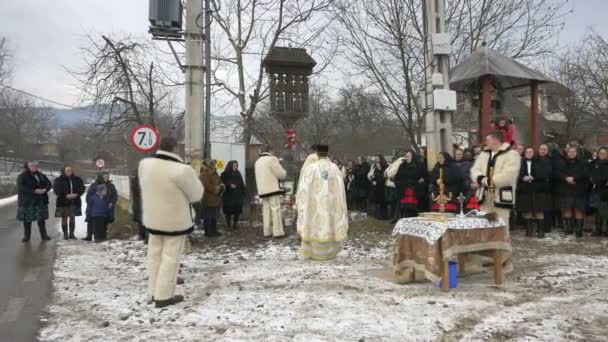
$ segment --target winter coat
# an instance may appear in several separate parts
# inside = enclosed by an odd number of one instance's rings
[[[241,173],[237,170],[235,173],[232,169],[234,162],[232,161],[227,164],[225,171],[221,175],[222,182],[225,186],[225,191],[223,195],[223,210],[225,214],[240,214],[245,200],[246,192],[245,184]],[[231,187],[235,185],[235,188]]]
[[[459,161],[454,160],[453,162],[454,166],[458,168],[461,174],[463,179],[460,192],[464,193],[463,194],[468,196],[469,193],[471,188],[470,187],[471,181],[470,177],[470,173],[472,165],[472,162],[468,160],[457,160]]]
[[[203,207],[212,208],[219,208],[222,203],[222,194],[224,190],[221,178],[216,171],[207,168],[201,173],[200,178],[202,184],[204,188],[204,194],[202,198]]]
[[[601,160],[597,159],[590,166],[590,180],[592,188],[592,192],[598,197],[601,202],[608,202],[608,160]]]
[[[95,182],[89,186],[87,190],[86,197],[87,204],[90,197],[95,195],[99,185],[106,185],[107,197],[108,203],[112,203],[112,208],[110,208],[110,215],[108,221],[109,223],[114,222],[114,218],[115,206],[118,200],[118,195],[117,190],[111,180],[106,183],[103,177],[103,174],[99,174]],[[90,216],[90,212],[88,206],[85,212],[87,223]]]
[[[574,159],[566,159],[560,163],[558,171],[558,177],[560,181],[559,186],[560,194],[567,196],[572,196],[578,198],[586,198],[589,185],[589,168],[586,162],[583,159],[578,158]],[[575,184],[570,184],[566,182],[566,177],[573,177]]]
[[[259,197],[263,198],[278,195],[282,195],[284,191],[279,183],[287,177],[287,171],[282,167],[278,158],[268,153],[262,153],[260,157],[256,162],[254,166],[256,183]]]
[[[523,180],[525,176],[528,176],[527,160],[522,157],[518,179],[517,192],[519,194],[538,193],[551,194],[551,180],[553,172],[552,167],[552,163],[550,159],[542,158],[535,158],[531,160],[531,168],[533,180],[532,182],[527,182]]]
[[[395,177],[395,183],[401,197],[403,197],[406,189],[413,188],[417,201],[422,202],[424,198],[426,198],[428,174],[425,165],[419,162],[415,161],[408,163],[404,161],[400,166]],[[424,180],[423,183],[419,182],[420,178]]]
[[[368,176],[370,169],[370,165],[366,162],[364,162],[360,165],[355,166],[353,173],[353,179],[350,185],[351,195],[354,200],[359,200],[368,199],[370,191],[371,184],[368,178]]]
[[[463,177],[461,171],[455,164],[452,160],[444,165],[437,163],[434,167],[430,174],[430,181],[433,188],[434,195],[437,195],[439,191],[439,185],[436,183],[440,176],[440,170],[443,170],[443,181],[445,188],[446,194],[452,193],[452,198],[456,198],[462,191]]]
[[[517,185],[517,179],[519,174],[521,163],[521,157],[516,151],[511,150],[511,146],[507,143],[503,143],[499,150],[496,152],[494,162],[494,171],[492,181],[495,188],[495,206],[500,207],[512,207],[515,202],[515,196]],[[481,184],[482,179],[489,176],[489,168],[491,153],[490,149],[485,149],[476,159],[471,170],[471,180]]]
[[[18,202],[18,206],[22,208],[30,208],[42,204],[49,205],[49,200],[48,193],[51,189],[52,185],[50,181],[43,173],[39,171],[35,174],[32,174],[29,170],[25,170],[18,176],[17,180]],[[38,189],[44,189],[48,191],[44,195],[38,195],[33,192]]]
[[[87,199],[87,208],[88,214],[91,218],[96,217],[103,217],[109,219],[111,214],[111,209],[109,208],[110,202],[108,196],[101,197],[95,193]]]
[[[81,201],[81,196],[85,193],[85,188],[84,181],[79,177],[74,175],[70,176],[64,174],[55,179],[53,187],[53,190],[57,198],[56,201],[56,206],[61,207],[74,206],[80,208],[82,204]],[[66,196],[70,194],[74,194],[78,195],[75,199],[68,199]]]
[[[372,200],[377,203],[385,203],[385,184],[386,180],[384,176],[384,173],[387,168],[387,164],[381,164],[379,167],[378,164],[374,164],[370,169],[370,171],[368,174],[368,178],[371,183],[371,190]]]
[[[176,154],[160,150],[154,156],[139,161],[138,174],[141,190],[143,224],[151,234],[172,236],[189,234],[193,229],[193,217],[190,204],[201,200],[204,190],[193,168],[188,165]]]
[[[142,224],[142,210],[141,195],[141,191],[138,176],[131,177],[130,186],[132,205],[132,213],[133,221]]]

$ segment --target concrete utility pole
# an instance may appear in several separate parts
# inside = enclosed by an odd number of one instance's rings
[[[203,8],[201,0],[186,0],[186,29],[185,33],[186,75],[186,83],[185,139],[185,153],[186,161],[191,162],[192,167],[198,172],[200,169],[204,155],[205,129],[205,113],[203,109],[205,66],[203,59],[203,47],[204,39],[202,21]]]
[[[445,0],[423,0],[423,14],[425,30],[425,62],[426,66],[425,77],[425,91],[426,129],[425,133],[427,149],[427,160],[429,168],[433,167],[436,162],[436,155],[439,151],[452,153],[452,113],[444,106],[441,111],[437,110],[438,101],[444,103],[447,97],[454,96],[454,93],[442,92],[438,93],[434,91],[440,89],[449,90],[449,66],[450,40],[445,31]]]
[[[206,68],[205,73],[206,77],[205,82],[206,82],[205,95],[205,116],[204,147],[204,157],[208,159],[211,155],[210,130],[211,108],[211,75],[210,71],[211,65],[211,17],[210,0],[205,0],[205,57],[205,64]]]

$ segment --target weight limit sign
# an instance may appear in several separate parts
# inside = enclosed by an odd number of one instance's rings
[[[131,142],[134,147],[141,152],[146,153],[153,152],[158,146],[160,142],[160,137],[158,132],[153,126],[147,125],[139,125],[132,130],[131,135]]]

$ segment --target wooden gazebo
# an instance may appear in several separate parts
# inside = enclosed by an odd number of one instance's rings
[[[532,69],[508,57],[502,55],[491,49],[485,44],[450,70],[450,88],[457,91],[479,93],[481,106],[479,122],[480,142],[490,131],[490,124],[492,97],[492,91],[497,90],[501,91],[529,87],[531,100],[530,111],[530,117],[531,145],[537,147],[539,143],[538,125],[539,121],[539,83],[554,82],[541,72]]]

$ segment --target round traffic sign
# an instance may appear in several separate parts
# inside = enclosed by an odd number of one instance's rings
[[[102,159],[97,159],[96,161],[96,165],[98,169],[103,169],[105,165],[105,161]]]
[[[158,146],[160,142],[160,137],[158,132],[153,126],[149,125],[139,125],[132,130],[131,135],[131,142],[134,147],[138,150],[145,153],[154,151]]]

